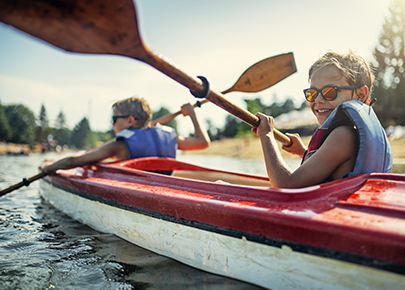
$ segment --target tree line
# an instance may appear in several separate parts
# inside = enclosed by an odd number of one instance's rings
[[[211,140],[216,140],[224,138],[228,138],[241,137],[248,135],[252,135],[251,130],[251,126],[237,118],[232,115],[227,115],[224,126],[221,128],[217,128],[213,126],[211,120],[206,120],[208,129],[208,133],[210,136]],[[262,99],[258,97],[254,99],[244,99],[246,105],[246,109],[253,114],[260,112],[274,117],[274,118],[282,114],[287,113],[293,110],[302,109],[309,105],[304,101],[301,106],[297,108],[291,98],[287,98],[284,102],[274,102],[269,105],[263,104]],[[310,128],[310,132],[307,134],[313,133],[315,128]]]
[[[85,116],[75,125],[73,129],[68,128],[65,115],[61,109],[52,127],[50,123],[45,106],[41,105],[40,112],[37,117],[30,109],[22,104],[2,105],[0,102],[0,141],[19,144],[41,144],[52,148],[46,148],[52,150],[54,146],[66,146],[78,149],[88,149],[114,138],[113,128],[104,132],[99,131],[97,132],[92,131],[88,120]],[[214,127],[210,119],[206,120],[209,134],[212,140],[224,138],[231,138],[250,134],[251,127],[245,123],[231,115],[226,117],[225,124],[222,128]],[[245,99],[247,108],[250,112],[255,113],[260,111],[275,117],[281,114],[296,109],[292,100],[288,99],[282,104],[274,103],[270,105],[264,105],[259,97],[253,100]],[[163,107],[153,113],[153,120],[171,113],[167,108]],[[174,119],[164,124],[172,127],[177,131],[177,121]]]
[[[376,81],[374,87],[373,97],[377,99],[373,106],[381,122],[384,127],[399,125],[405,125],[405,2],[402,0],[393,0],[389,8],[389,13],[385,20],[376,46],[373,52],[374,60],[371,65],[375,68]]]
[[[56,145],[73,147],[79,149],[85,149],[93,147],[99,142],[104,142],[112,138],[113,133],[111,131],[103,132],[92,132],[88,119],[84,117],[74,126],[73,131],[66,126],[66,118],[62,110],[60,111],[55,122],[55,126],[51,128],[45,106],[41,105],[39,116],[35,117],[34,113],[27,107],[21,104],[2,105],[0,102],[0,141],[19,144],[29,144],[27,145],[43,144],[43,146],[51,147]],[[45,148],[48,149],[55,149],[53,148]]]

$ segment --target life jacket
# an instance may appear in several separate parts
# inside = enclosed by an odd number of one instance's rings
[[[303,158],[303,163],[311,157],[320,147],[331,132],[337,127],[343,125],[347,125],[347,121],[341,121],[345,119],[353,126],[357,133],[358,137],[358,150],[355,164],[353,171],[345,173],[342,178],[348,177],[357,174],[364,173],[379,172],[386,173],[391,171],[393,160],[391,147],[385,132],[378,119],[372,107],[365,104],[357,100],[352,100],[339,104],[336,108],[322,125],[314,134],[309,144],[307,152]]]
[[[132,128],[125,129],[119,132],[116,136],[116,140],[123,138],[129,155],[129,159],[144,157],[156,156],[159,157],[169,157],[174,158],[176,157],[177,143],[177,136],[174,129],[170,127],[162,125],[158,123],[156,126],[149,128],[136,129]]]

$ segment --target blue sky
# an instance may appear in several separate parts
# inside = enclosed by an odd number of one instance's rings
[[[245,107],[243,99],[260,97],[265,105],[275,100],[282,102],[287,98],[292,98],[299,106],[303,100],[302,90],[308,86],[307,75],[308,67],[321,55],[330,50],[346,52],[350,49],[370,60],[390,4],[390,0],[309,0],[305,1],[293,0],[207,0],[203,1],[189,0],[135,0],[141,36],[147,46],[166,57],[189,75],[204,75],[210,82],[213,89],[222,91],[231,87],[246,69],[259,60],[282,53],[294,52],[298,72],[271,88],[258,93],[230,93],[225,96],[237,105]],[[89,118],[93,130],[108,130],[111,126],[111,106],[115,101],[135,95],[146,97],[154,111],[164,106],[174,112],[184,103],[194,103],[195,99],[186,88],[146,64],[124,57],[68,53],[47,44],[0,22],[0,100],[2,104],[23,103],[38,116],[41,104],[45,104],[52,127],[59,111],[64,111],[70,129],[85,116]],[[216,126],[223,127],[227,113],[213,104],[207,104],[196,110],[201,120],[210,118]],[[180,133],[187,134],[193,129],[189,118],[177,117]]]

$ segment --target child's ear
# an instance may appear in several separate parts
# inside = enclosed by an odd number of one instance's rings
[[[360,101],[364,103],[366,100],[369,92],[369,88],[365,85],[361,87],[357,89],[356,88],[357,99]]]
[[[128,121],[131,128],[132,127],[134,126],[136,122],[135,118],[132,116],[132,115],[128,117]]]

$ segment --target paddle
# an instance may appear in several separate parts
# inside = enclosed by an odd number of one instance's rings
[[[195,94],[203,94],[206,87],[200,78],[189,76],[160,55],[150,50],[142,41],[138,28],[136,10],[132,0],[102,0],[84,1],[62,0],[56,1],[38,0],[34,1],[30,0],[0,0],[0,20],[67,51],[74,52],[98,54],[110,54],[126,56],[146,63],[188,88]],[[259,119],[248,111],[238,107],[229,101],[220,93],[210,89],[206,96],[208,100],[254,127],[258,127]],[[283,144],[291,144],[291,140],[275,129],[275,138]]]
[[[0,191],[0,197],[23,186],[27,186],[34,181],[40,179],[45,176],[49,174],[47,173],[42,172],[38,174],[31,177],[27,179],[25,178],[20,182],[9,187],[5,189]]]
[[[294,58],[292,53],[285,54],[282,54],[264,59],[250,66],[239,78],[233,86],[220,93],[225,94],[236,91],[243,92],[258,92],[270,87],[296,72],[296,68],[294,64]],[[181,114],[181,109],[175,113],[166,115],[152,121],[152,126],[154,126],[158,123],[163,124],[173,119]],[[207,100],[198,101],[192,106],[195,108],[210,101]]]

